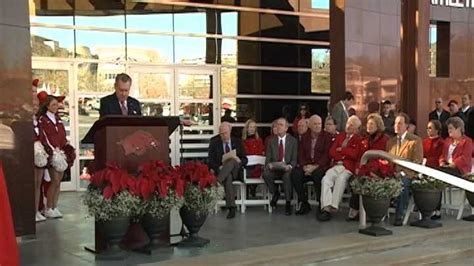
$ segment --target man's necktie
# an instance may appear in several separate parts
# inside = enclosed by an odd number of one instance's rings
[[[122,115],[126,115],[124,116],[128,115],[128,110],[126,104],[125,106],[125,102],[120,102],[120,106],[122,114]]]
[[[397,155],[398,155],[401,149],[401,147],[402,141],[400,136],[397,136]]]
[[[341,147],[344,148],[346,147],[349,141],[351,136],[350,135],[346,135],[346,137],[342,143]]]
[[[230,152],[230,147],[228,142],[226,142],[225,147],[225,153],[226,153]]]
[[[283,161],[284,159],[284,151],[283,140],[280,140],[279,144],[278,153],[278,161]]]

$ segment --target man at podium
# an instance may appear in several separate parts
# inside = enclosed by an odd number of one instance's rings
[[[100,117],[108,115],[122,115],[126,116],[128,115],[141,116],[141,107],[140,102],[136,99],[129,96],[130,89],[132,81],[131,77],[125,73],[121,73],[116,76],[114,85],[115,93],[101,98],[100,103]]]

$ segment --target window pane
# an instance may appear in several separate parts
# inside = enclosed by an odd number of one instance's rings
[[[75,20],[75,25],[84,26],[102,27],[105,28],[121,28],[119,29],[125,28],[125,16],[123,15],[100,16],[86,16],[76,15]]]
[[[294,67],[311,68],[311,60],[312,55],[311,52],[313,48],[318,48],[318,46],[312,45],[303,45],[287,43],[254,42],[252,41],[238,41],[238,64],[245,65],[258,65],[267,66],[290,67]]]
[[[132,78],[132,83],[131,94],[135,96],[140,99],[159,99],[169,101],[171,101],[171,86],[172,78],[171,74],[167,73],[158,73],[155,71],[145,71],[141,70],[140,72],[135,72],[130,74]]]
[[[222,35],[231,36],[237,36],[238,29],[237,25],[238,19],[238,12],[222,12],[221,14],[222,34]]]
[[[30,22],[33,23],[43,23],[56,24],[69,25],[73,25],[73,16],[38,16],[32,15],[34,16],[30,16]]]
[[[163,64],[173,63],[173,36],[163,36],[153,35],[139,34],[127,33],[127,49],[128,61],[135,62],[141,62]]]
[[[237,61],[237,40],[233,40],[225,39],[222,42],[221,57],[221,61],[223,65],[236,65]]]
[[[330,49],[312,49],[312,69],[313,69],[311,77],[311,93],[330,93]]]
[[[65,58],[73,56],[74,46],[74,34],[73,30],[57,29],[49,28],[31,27],[32,56],[57,57],[61,57]]]
[[[193,33],[206,34],[206,13],[201,12],[197,13],[174,13],[174,26],[175,32],[186,33]]]
[[[237,69],[231,68],[222,68],[221,71],[221,95],[224,96],[235,96],[237,93]]]
[[[255,94],[278,95],[312,95],[311,84],[311,72],[281,71],[259,70],[240,69],[237,72],[237,86],[239,94]]]
[[[126,22],[127,29],[148,30],[169,32],[173,32],[173,6],[169,5],[165,5],[149,3],[145,4],[133,1],[127,1]]]
[[[123,65],[112,63],[82,63],[78,65],[78,91],[83,92],[87,94],[95,94],[100,96],[108,94],[114,91],[113,86],[115,79],[116,74],[120,73],[125,72],[125,66]]]
[[[204,64],[206,56],[206,38],[180,37],[175,37],[175,63],[180,64]]]
[[[195,100],[200,99],[212,99],[212,76],[205,74],[189,74],[179,73],[178,76],[178,83],[179,99],[193,99]]]
[[[237,122],[244,122],[251,118],[255,119],[256,122],[261,123],[270,123],[274,120],[280,117],[284,117],[288,119],[291,124],[296,114],[299,104],[303,102],[309,105],[311,114],[317,114],[324,118],[327,114],[326,101],[320,100],[296,100],[288,99],[290,100],[250,99],[241,99],[237,98]]]
[[[142,115],[147,116],[154,116],[159,117],[166,116],[170,116],[172,115],[171,104],[170,102],[163,102],[146,100],[142,100],[141,103],[142,111]]]
[[[76,30],[76,49],[77,57],[93,58],[103,60],[108,60],[120,62],[125,60],[125,34],[123,33],[108,32],[90,31]]]
[[[181,103],[179,110],[179,116],[184,119],[193,120],[194,124],[201,125],[213,125],[212,103]]]
[[[329,0],[310,0],[311,2],[311,7],[315,9],[326,9],[328,10],[330,6]],[[302,2],[306,2],[309,0],[300,0],[300,4]]]

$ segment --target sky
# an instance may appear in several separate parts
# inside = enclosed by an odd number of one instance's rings
[[[90,48],[94,54],[94,47],[101,46],[110,47],[125,46],[125,35],[122,33],[76,30],[76,44],[79,46],[85,46]],[[169,14],[144,14],[140,15],[127,15],[127,29],[162,31],[165,32],[173,32],[173,15]],[[173,37],[161,35],[129,34],[127,41],[127,46],[132,47],[152,48],[159,51],[161,56],[165,58],[171,63],[173,60]],[[205,38],[197,38],[176,36],[175,39],[176,62],[181,62],[182,59],[188,59],[204,57],[205,53],[206,43]],[[205,13],[185,13],[174,15],[174,32],[183,33],[195,33],[204,34],[206,31],[206,24]],[[61,48],[73,49],[74,43],[74,34],[73,30],[32,27],[31,33],[48,39],[59,41]],[[120,29],[125,28],[125,20],[124,16],[104,16],[100,17],[82,16],[75,16],[75,25],[102,27]],[[222,34],[225,36],[237,36],[237,12],[226,12],[222,14]],[[56,24],[73,25],[73,21],[72,17],[60,16],[31,16],[30,21],[36,22]],[[237,41],[224,38],[222,48],[222,54],[236,54],[237,50]],[[312,0],[312,7],[329,9],[329,0]]]

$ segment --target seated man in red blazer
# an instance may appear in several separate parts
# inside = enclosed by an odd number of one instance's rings
[[[321,213],[316,217],[321,221],[327,221],[331,219],[331,212],[336,212],[343,195],[348,180],[354,173],[359,161],[360,149],[362,138],[358,133],[361,125],[361,120],[356,116],[351,116],[347,121],[344,133],[340,133],[336,138],[329,151],[330,158],[333,160],[332,165],[333,165],[326,173],[322,180]]]
[[[332,142],[332,137],[329,133],[322,131],[322,121],[321,117],[317,115],[313,115],[309,119],[308,123],[309,131],[303,135],[299,144],[298,157],[298,166],[291,173],[292,183],[298,196],[299,206],[299,210],[296,211],[295,215],[306,215],[311,209],[308,203],[308,197],[304,188],[304,184],[310,181],[314,182],[317,199],[321,196],[321,181],[330,164],[329,153],[329,149]]]

